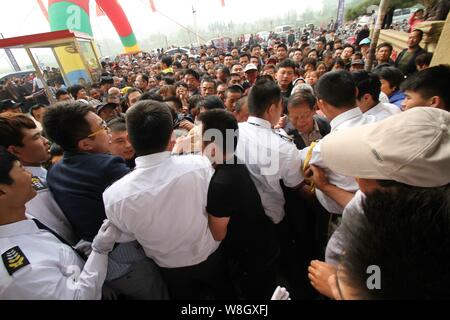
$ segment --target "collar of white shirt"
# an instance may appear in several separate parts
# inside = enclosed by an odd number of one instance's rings
[[[339,115],[333,119],[330,123],[330,124],[332,131],[336,130],[337,129],[344,123],[352,119],[359,117],[361,117],[363,114],[359,108],[355,106],[355,108],[349,110]]]
[[[256,125],[264,128],[271,129],[271,127],[272,127],[270,122],[264,119],[256,117],[250,116],[247,122],[250,124]]]
[[[0,238],[5,238],[26,234],[31,234],[35,233],[39,231],[39,229],[35,223],[31,220],[22,220],[17,222],[5,225],[0,226]]]
[[[46,169],[42,167],[30,166],[26,166],[25,169],[32,173],[32,175],[40,178],[45,180],[46,181],[47,174],[47,170]]]
[[[143,156],[136,158],[136,168],[157,166],[163,162],[171,157],[171,152],[169,151],[164,151],[166,152],[162,152]]]

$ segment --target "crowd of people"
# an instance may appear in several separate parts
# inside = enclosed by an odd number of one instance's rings
[[[269,299],[277,286],[285,286],[281,299],[356,299],[449,298],[450,206],[450,65],[430,66],[432,55],[419,46],[424,32],[414,28],[409,35],[408,46],[393,60],[392,44],[379,43],[372,72],[364,71],[371,39],[365,36],[352,46],[336,36],[334,30],[317,30],[285,42],[257,43],[222,49],[204,45],[196,56],[184,54],[145,53],[105,60],[100,83],[56,88],[52,107],[40,102],[27,110],[16,96],[0,101],[0,299]],[[375,265],[381,272],[373,288],[367,285],[368,270]]]

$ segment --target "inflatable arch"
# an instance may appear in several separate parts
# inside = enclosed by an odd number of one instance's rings
[[[48,14],[51,31],[56,31],[69,29],[86,33],[93,36],[89,12],[89,0],[48,0]],[[122,8],[116,0],[96,0],[97,4],[105,13],[111,21],[120,37],[123,46],[126,53],[135,53],[140,51],[135,35],[127,18]]]

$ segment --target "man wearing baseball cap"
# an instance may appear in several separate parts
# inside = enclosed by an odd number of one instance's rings
[[[363,38],[365,39],[361,40],[359,44],[361,53],[363,54],[363,59],[367,59],[369,54],[371,42],[371,39],[369,38]]]
[[[118,115],[117,110],[118,104],[114,103],[105,103],[101,104],[96,107],[96,111],[97,115],[105,121],[107,122],[117,117]]]
[[[352,59],[350,70],[352,72],[358,71],[360,70],[364,70],[364,61],[361,59]]]
[[[245,66],[244,70],[246,77],[247,80],[250,85],[253,86],[257,79],[259,74],[257,66],[254,64],[250,63]]]
[[[8,112],[15,113],[22,113],[21,106],[23,105],[20,103],[18,103],[13,100],[9,99],[4,100],[0,101],[0,113],[4,113]]]
[[[309,277],[314,287],[323,294],[331,297],[331,289],[328,283],[328,276],[335,272],[343,253],[344,238],[348,235],[345,227],[364,211],[366,197],[377,191],[394,193],[401,189],[404,194],[421,188],[428,190],[444,187],[448,189],[450,182],[450,113],[436,108],[415,108],[400,114],[392,116],[380,122],[339,131],[327,136],[322,140],[321,147],[322,158],[325,165],[334,172],[347,176],[356,177],[360,189],[344,210],[342,223],[333,235],[328,244],[326,252],[326,263],[314,260],[309,268]],[[312,166],[316,188],[326,190],[329,183],[322,171]],[[346,149],[342,146],[353,146]]]

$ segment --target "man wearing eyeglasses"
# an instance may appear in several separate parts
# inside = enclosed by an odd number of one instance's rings
[[[72,225],[77,236],[86,241],[91,242],[106,218],[102,195],[106,188],[130,171],[123,158],[109,155],[109,146],[111,138],[107,124],[96,114],[94,109],[81,102],[72,102],[57,105],[48,109],[44,116],[43,123],[46,132],[50,140],[61,146],[64,150],[63,159],[49,170],[47,181],[56,201]],[[145,257],[136,241],[118,245],[111,253],[106,283],[117,293],[129,299],[159,299],[162,295],[152,295],[152,290],[158,281],[153,274],[153,262]]]
[[[95,113],[94,109],[88,107],[82,103],[66,103],[48,109],[43,119],[45,130],[51,140],[61,146],[65,151],[62,161],[54,166],[48,173],[48,184],[57,202],[69,220],[78,236],[86,241],[91,242],[102,222],[106,218],[102,201],[102,194],[106,187],[130,171],[122,159],[108,154],[110,137],[106,123]]]

